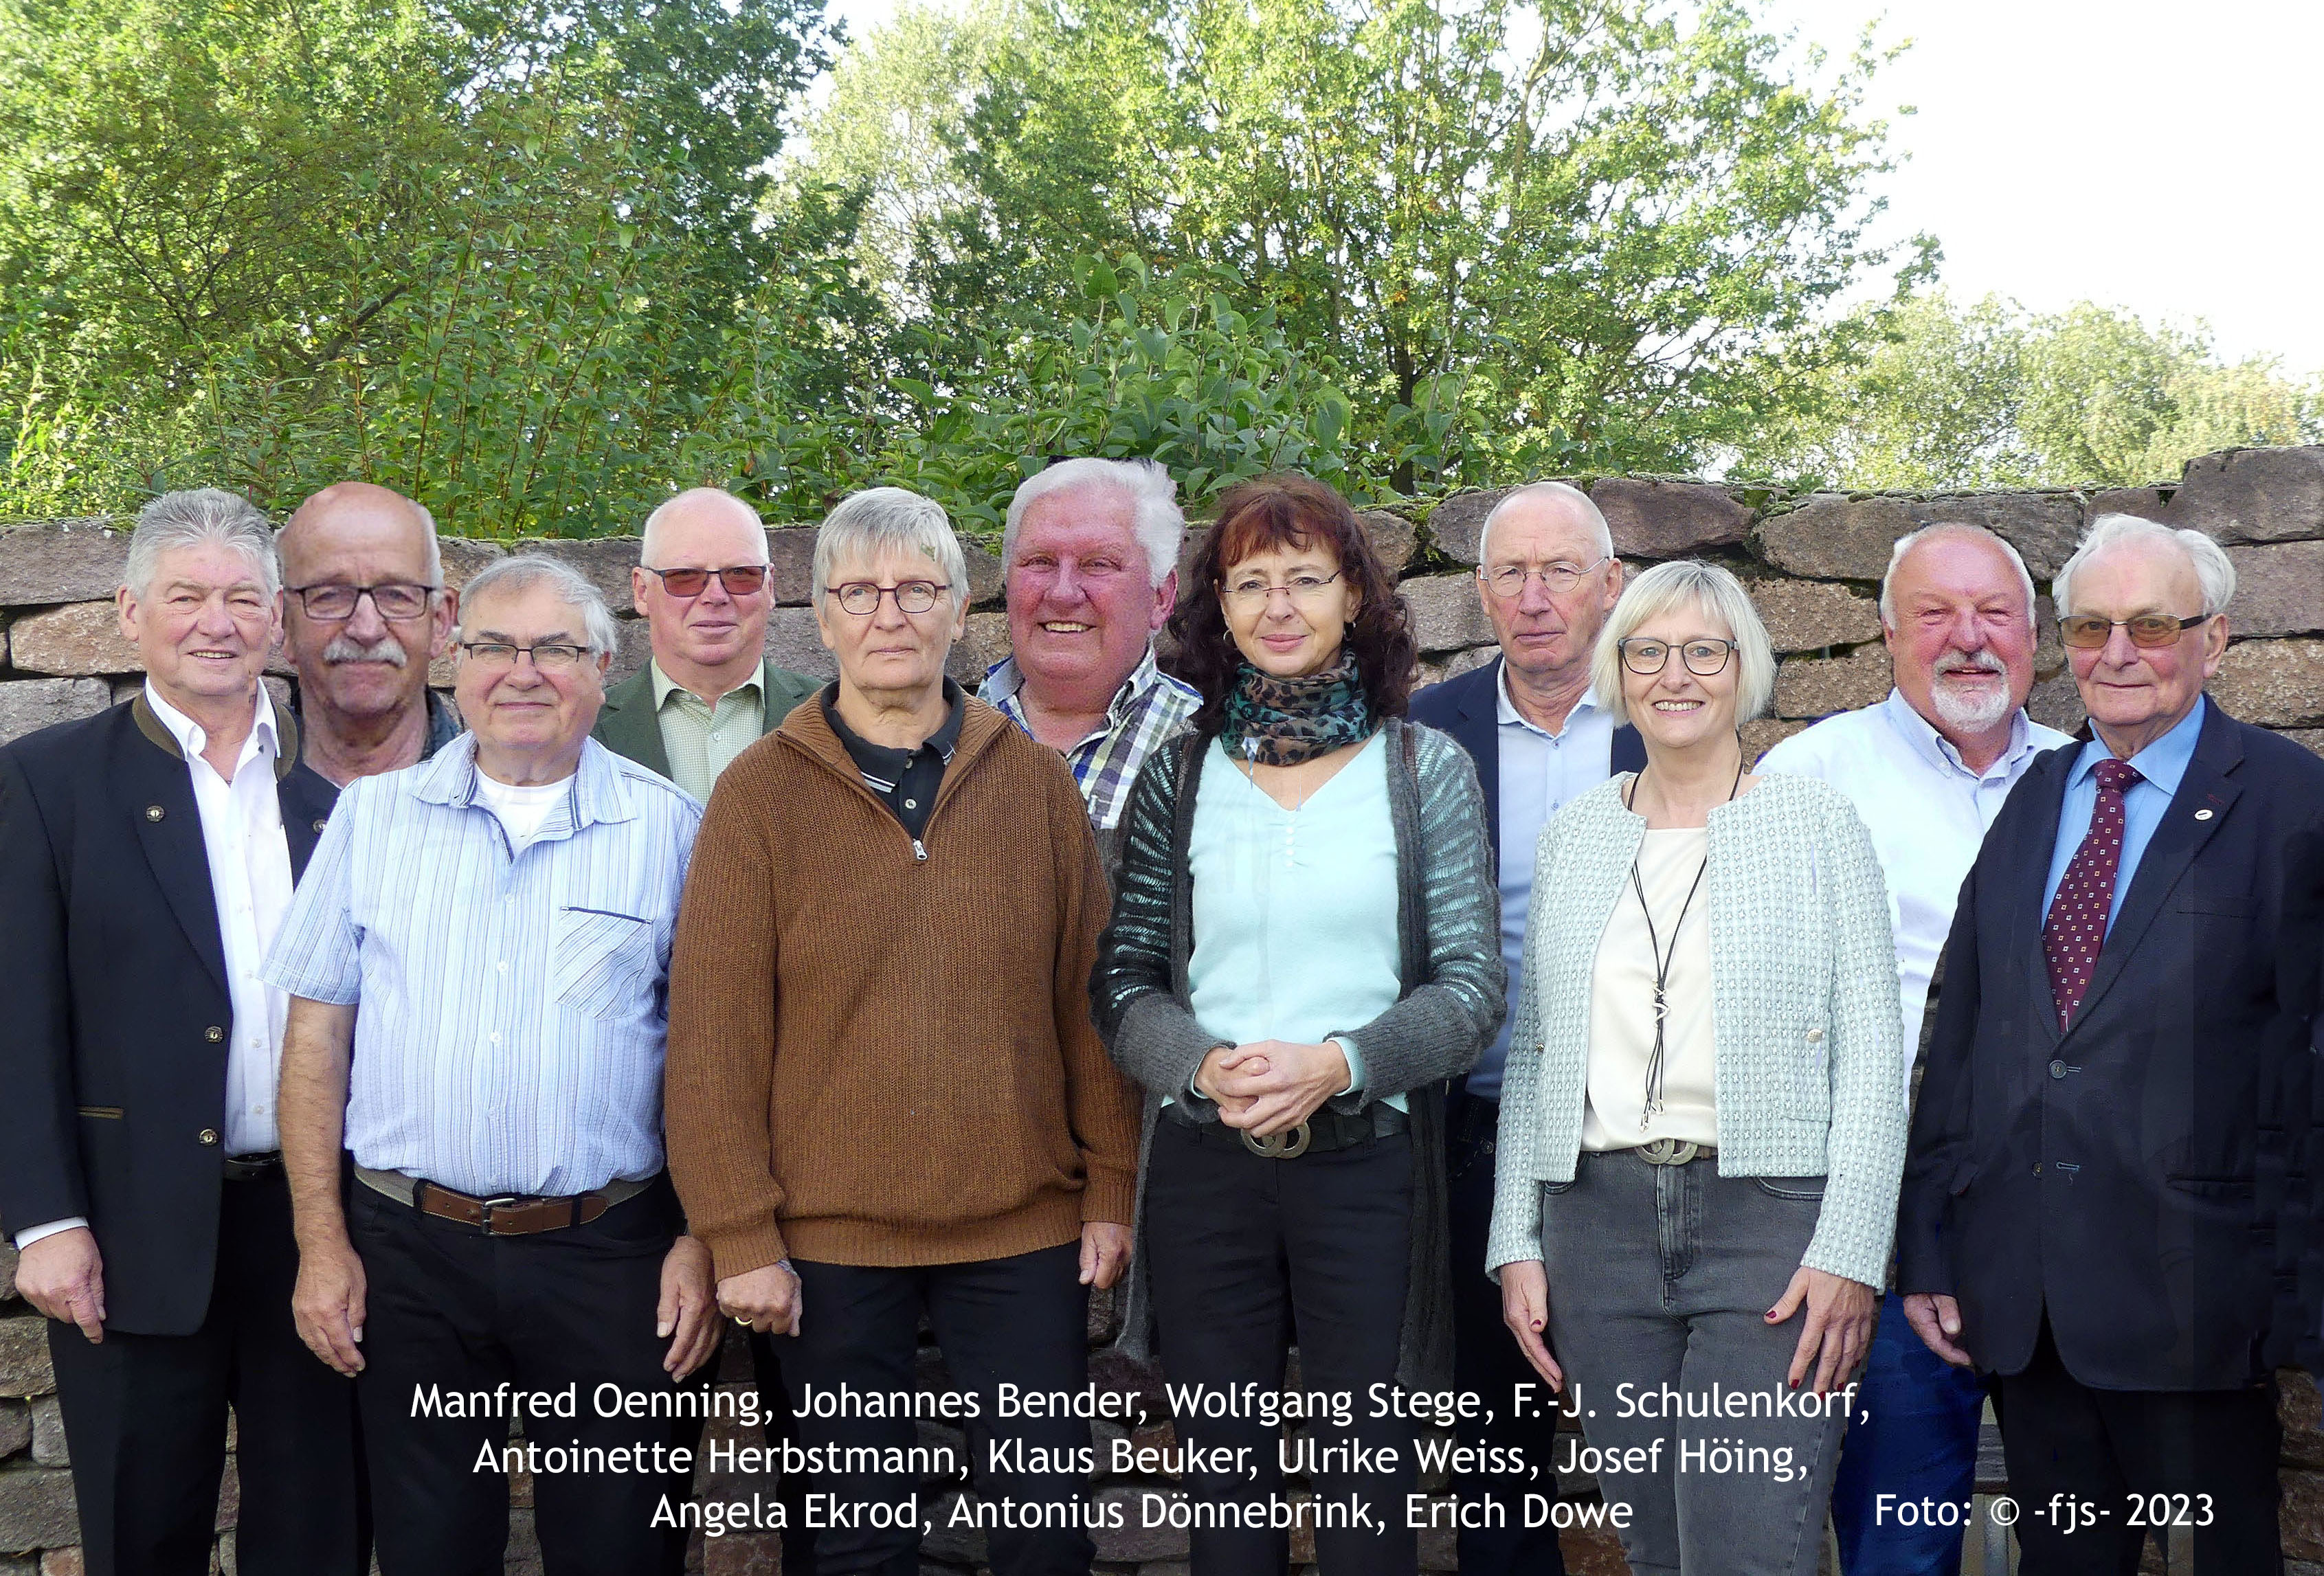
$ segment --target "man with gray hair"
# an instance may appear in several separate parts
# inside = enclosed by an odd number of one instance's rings
[[[429,664],[447,650],[456,618],[457,594],[446,587],[433,519],[422,506],[387,487],[349,481],[324,488],[300,504],[276,541],[286,576],[282,645],[298,675],[293,707],[300,724],[306,763],[340,787],[358,777],[400,769],[431,756],[460,732],[457,718],[428,685]]]
[[[2269,1193],[2289,1164],[2272,1036],[2280,1025],[2286,849],[2324,826],[2324,762],[2292,742],[2232,718],[2202,691],[2226,654],[2235,567],[2209,537],[2121,514],[2096,521],[2053,584],[2061,636],[2093,737],[2038,757],[1992,824],[1960,892],[1903,1183],[1896,1280],[1911,1325],[1938,1357],[1990,1376],[2013,1496],[2028,1507],[2086,1506],[2096,1516],[2030,1514],[2016,1525],[2026,1571],[2111,1572],[2136,1570],[2150,1529],[2188,1528],[2195,1571],[2280,1570],[2277,1404],[2269,1361],[2275,1226]]]
[[[1820,778],[1847,796],[1871,834],[1886,880],[1901,985],[1904,1045],[1917,1046],[1932,976],[1952,921],[1955,899],[1986,833],[2016,783],[2042,752],[2070,742],[2065,734],[2030,720],[2024,708],[2034,681],[2035,613],[2031,579],[2015,548],[1981,526],[1947,522],[1929,525],[1897,540],[1882,583],[1877,608],[1895,679],[1886,701],[1830,717],[1773,747],[1757,770]],[[1965,1504],[1974,1490],[1977,1439],[1985,1396],[1979,1383],[1930,1354],[1904,1320],[1901,1298],[1886,1296],[1864,1380],[1866,1400],[1851,1419],[1831,1506],[1845,1576],[1911,1576],[1959,1571],[1962,1526],[1879,1514],[1879,1496]]]
[[[280,628],[280,578],[268,521],[240,496],[208,488],[160,496],[141,512],[117,598],[122,632],[136,646],[147,679],[135,697],[96,717],[57,725],[0,749],[0,951],[11,963],[10,1032],[0,1042],[0,1213],[21,1252],[14,1288],[49,1319],[49,1342],[70,1453],[86,1568],[95,1576],[204,1576],[210,1567],[230,1405],[238,1426],[241,1498],[234,1563],[253,1576],[355,1575],[361,1568],[353,1388],[304,1354],[289,1313],[296,1259],[274,1097],[286,1001],[262,976],[262,961],[332,806],[333,788],[300,763],[297,726],[270,701],[260,675]]]
[[[603,599],[574,568],[541,556],[519,555],[473,578],[463,599],[456,696],[471,731],[427,762],[348,786],[266,960],[267,979],[291,997],[281,1075],[281,1127],[300,1257],[293,1307],[300,1338],[330,1368],[357,1378],[384,1576],[496,1570],[507,1536],[507,1471],[531,1469],[545,1565],[549,1572],[639,1572],[662,1568],[683,1536],[655,1519],[657,1503],[688,1489],[667,1451],[678,1381],[715,1347],[708,1255],[684,1230],[664,1166],[660,1115],[669,956],[700,807],[669,782],[591,740],[615,631]],[[510,1414],[493,1405],[425,1406],[416,1397],[561,1392],[570,1386],[594,1401],[524,1412],[525,1449],[508,1446]],[[355,1184],[342,1190],[342,1153],[353,1157]]]
[[[1037,740],[1061,751],[1074,772],[1111,869],[1130,788],[1155,747],[1190,720],[1200,701],[1193,687],[1158,670],[1151,641],[1173,611],[1184,523],[1168,472],[1153,461],[1073,457],[1055,464],[1019,484],[1007,513],[1002,548],[1012,654],[990,668],[978,695]]]

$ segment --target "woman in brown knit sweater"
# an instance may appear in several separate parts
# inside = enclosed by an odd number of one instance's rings
[[[916,1336],[928,1315],[959,1387],[974,1398],[971,1452],[981,1498],[1022,1510],[988,1533],[992,1568],[1002,1576],[1087,1571],[1094,1550],[1082,1527],[1083,1476],[1066,1468],[1090,1442],[1084,1418],[996,1416],[999,1386],[1079,1396],[1086,1387],[1086,1287],[1111,1285],[1127,1259],[1138,1137],[1138,1109],[1091,1025],[1086,988],[1109,895],[1083,802],[1064,761],[945,677],[945,655],[963,631],[968,576],[944,511],[912,493],[884,487],[850,496],[820,528],[814,556],[816,614],[841,676],[720,776],[696,843],[672,960],[666,1102],[670,1166],[694,1232],[712,1248],[722,1309],[757,1330],[782,1332],[807,1450],[873,1446],[895,1470],[822,1470],[813,1487],[862,1513],[816,1534],[820,1571],[913,1571],[926,1506],[915,1504]]]

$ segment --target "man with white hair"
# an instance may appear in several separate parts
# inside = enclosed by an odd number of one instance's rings
[[[0,750],[0,955],[10,960],[9,1032],[0,1038],[0,1213],[21,1252],[14,1289],[44,1315],[70,1455],[85,1564],[91,1576],[205,1576],[210,1568],[230,1405],[238,1427],[241,1497],[234,1563],[253,1576],[353,1576],[361,1570],[354,1389],[307,1356],[292,1326],[292,1211],[279,1152],[275,1090],[286,1004],[260,965],[333,804],[332,786],[300,762],[299,729],[270,699],[260,676],[280,626],[280,577],[271,528],[261,512],[234,493],[208,489],[163,494],[141,512],[118,599],[121,631],[136,646],[147,679],[135,697],[97,716],[50,727]]]
[[[426,508],[388,487],[347,481],[323,488],[296,509],[276,539],[285,581],[282,647],[298,675],[294,701],[306,763],[340,788],[358,777],[401,769],[432,755],[460,732],[457,717],[428,686],[429,664],[447,650],[456,618],[457,593],[446,587],[434,521]]]
[[[1946,521],[1917,530],[1896,541],[1879,594],[1879,616],[1895,680],[1884,702],[1827,718],[1769,750],[1757,770],[1823,779],[1849,798],[1871,834],[1886,880],[1900,978],[1905,1046],[1917,1046],[1931,978],[1950,926],[1960,882],[2010,791],[2041,752],[2070,742],[2066,735],[2030,720],[2023,707],[2033,685],[2036,629],[2032,581],[2015,548],[1983,527]],[[1831,1507],[1846,1576],[1923,1576],[1959,1571],[1963,1533],[1959,1523],[1877,1514],[1879,1495],[1964,1504],[1974,1490],[1977,1439],[1985,1393],[1975,1378],[1938,1360],[1913,1333],[1894,1293],[1886,1299],[1863,1381],[1866,1399],[1851,1420]]]
[[[2027,1573],[2134,1571],[2148,1535],[2190,1535],[2195,1571],[2280,1570],[2277,1404],[2269,1360],[2275,1229],[2272,1194],[2288,1166],[2276,1055],[2286,850],[2324,824],[2324,762],[2291,741],[2233,719],[2202,691],[2225,655],[2235,567],[2209,538],[2126,515],[2098,518],[2053,584],[2061,632],[2093,737],[2038,757],[1993,823],[1960,893],[1902,1186],[1896,1279],[1908,1321],[1933,1353],[1990,1377],[2013,1496],[2029,1510],[2015,1528]]]
[[[1019,484],[1007,512],[1003,545],[1011,655],[990,668],[978,695],[1038,741],[1063,752],[1080,787],[1110,869],[1114,862],[1120,821],[1131,785],[1153,749],[1188,721],[1201,702],[1191,687],[1158,670],[1151,641],[1174,608],[1184,524],[1170,475],[1154,461],[1072,458],[1056,463]]]
[[[700,809],[681,789],[590,740],[615,632],[603,598],[576,569],[545,556],[517,555],[472,578],[464,597],[455,694],[470,730],[427,763],[349,785],[266,957],[266,979],[291,997],[281,1061],[281,1127],[300,1255],[292,1306],[300,1337],[321,1361],[357,1380],[384,1576],[497,1570],[508,1535],[507,1472],[530,1468],[548,1572],[650,1572],[684,1540],[654,1513],[689,1487],[667,1453],[677,1383],[707,1359],[718,1338],[706,1249],[687,1235],[663,1163],[661,1102],[669,960]],[[511,1411],[471,1398],[558,1392],[597,1399],[522,1413],[524,1449],[509,1446]]]
[[[777,667],[764,657],[766,629],[774,601],[765,528],[752,506],[722,488],[698,487],[679,493],[653,510],[643,527],[639,564],[631,570],[634,609],[647,622],[653,654],[646,668],[609,690],[594,734],[611,750],[673,779],[696,799],[706,803],[717,777],[742,750],[776,728],[795,706],[817,688],[814,679]]]

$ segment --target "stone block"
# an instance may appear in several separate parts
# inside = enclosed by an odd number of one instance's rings
[[[55,1396],[35,1396],[30,1403],[32,1457],[37,1464],[46,1467],[69,1467],[70,1462],[60,1404]]]
[[[2273,728],[2301,728],[2324,724],[2324,638],[2244,641],[2231,645],[2208,690],[2229,713],[2243,721]]]
[[[1765,518],[1753,534],[1759,556],[1781,571],[1811,578],[1877,581],[1885,573],[1895,539],[1924,526],[1942,522],[1969,523],[1990,529],[2017,548],[2036,580],[2048,580],[2070,553],[2081,531],[2082,507],[2075,493],[2052,493],[1946,495],[1932,499],[1816,493],[1797,508]]]
[[[1805,721],[1763,717],[1742,724],[1739,730],[1744,760],[1753,767],[1767,751],[1782,740],[1803,730],[1812,724]]]
[[[130,532],[107,529],[103,520],[88,519],[21,526],[0,531],[0,605],[14,606],[110,598],[120,586],[126,566]]]
[[[1399,575],[1410,562],[1417,547],[1418,532],[1415,524],[1399,513],[1386,510],[1357,511],[1357,518],[1372,547],[1392,575]]]
[[[1629,1576],[1629,1570],[1618,1531],[1604,1526],[1564,1530],[1559,1534],[1560,1549],[1569,1576]]]
[[[75,1544],[79,1539],[69,1472],[21,1462],[0,1471],[0,1553],[20,1553]]]
[[[972,612],[967,617],[964,637],[954,644],[947,659],[947,673],[973,695],[990,667],[1010,655],[1010,646],[1007,615],[1002,611]]]
[[[2319,756],[2324,756],[2324,729],[2282,730],[2283,735]]]
[[[2283,1554],[2289,1561],[2324,1562],[2324,1475],[2302,1470],[2282,1470],[2278,1473],[2282,1494],[2279,1516]]]
[[[85,1565],[80,1549],[76,1547],[43,1551],[39,1559],[40,1576],[85,1576]]]
[[[1461,562],[1472,565],[1478,561],[1479,540],[1484,521],[1497,504],[1516,489],[1511,487],[1458,493],[1438,502],[1428,513],[1425,523],[1430,539],[1440,552]]]
[[[2088,494],[2084,511],[2086,521],[2093,521],[2104,515],[2120,513],[2159,521],[2165,518],[2169,499],[2169,491],[2157,487],[2098,489]]]
[[[764,646],[768,658],[779,667],[822,680],[835,677],[838,669],[830,651],[822,643],[813,612],[810,608],[778,607],[770,612]]]
[[[2229,547],[2227,551],[2237,572],[2237,589],[2228,609],[2229,628],[2238,636],[2267,637],[2324,631],[2324,539]]]
[[[772,585],[778,604],[788,606],[805,606],[810,603],[812,592],[812,557],[816,528],[783,528],[767,531]]]
[[[1709,484],[1608,477],[1592,484],[1589,493],[1606,518],[1618,555],[1655,559],[1674,558],[1745,541],[1753,514],[1723,488]]]
[[[1773,712],[1777,718],[1811,720],[1874,704],[1884,698],[1892,686],[1891,665],[1885,649],[1869,645],[1841,658],[1793,658],[1779,664]]]
[[[1088,1295],[1085,1319],[1085,1340],[1091,1347],[1102,1347],[1118,1333],[1120,1310],[1114,1287],[1095,1287]]]
[[[103,679],[92,677],[38,678],[0,684],[0,744],[57,723],[97,714],[112,704],[109,686]],[[13,1285],[12,1278],[0,1278],[0,1286]],[[13,1271],[12,1258],[6,1263]]]
[[[2319,1405],[2319,1394],[2315,1379],[2301,1369],[2278,1369],[2279,1422],[2282,1432],[2280,1458],[2283,1465],[2324,1471],[2324,1405]]]
[[[964,536],[958,539],[969,576],[971,606],[997,605],[1001,599],[1005,585],[1005,574],[1001,561],[997,554]]]
[[[1846,585],[1826,581],[1799,581],[1764,576],[1745,583],[1777,653],[1788,653],[1874,641],[1881,637],[1877,599]]]
[[[0,1236],[0,1304],[5,1304],[15,1299],[14,1276],[18,1259],[17,1252],[12,1242]]]
[[[2324,537],[2324,446],[2229,450],[2190,461],[2162,518],[2172,526],[2200,530],[2225,543],[2264,542]]]
[[[39,1554],[27,1553],[20,1555],[0,1555],[0,1576],[41,1576],[42,1560]]]
[[[933,1525],[921,1541],[920,1553],[923,1559],[954,1564],[984,1565],[988,1559],[988,1540],[985,1531],[970,1521],[961,1510],[964,1500],[973,1511],[974,1502],[972,1496],[957,1491],[944,1495],[927,1514]],[[956,1514],[964,1517],[955,1524]]]
[[[0,1319],[0,1396],[23,1397],[51,1394],[56,1387],[46,1339],[46,1319],[28,1309]]]
[[[1098,1507],[1117,1506],[1121,1526],[1091,1528],[1099,1561],[1139,1563],[1187,1559],[1190,1549],[1187,1530],[1169,1525],[1154,1501],[1175,1506],[1184,1502],[1183,1491],[1167,1488],[1117,1485],[1098,1489],[1092,1498]],[[1162,1525],[1148,1525],[1149,1519]]]
[[[1419,1569],[1430,1571],[1451,1571],[1458,1570],[1457,1533],[1451,1525],[1432,1525],[1420,1529],[1416,1536]]]
[[[142,660],[134,645],[121,634],[116,605],[111,601],[74,603],[19,617],[9,628],[10,663],[19,672],[62,676],[125,675],[143,671]]]
[[[22,1401],[0,1400],[0,1460],[28,1449],[32,1440],[32,1424],[29,1404]]]
[[[1498,646],[1488,645],[1471,648],[1440,657],[1424,657],[1416,664],[1415,692],[1472,670],[1490,661],[1498,653]]]
[[[456,591],[476,574],[494,561],[506,556],[506,548],[496,542],[443,537],[438,542],[445,583],[447,588]],[[626,593],[615,605],[617,609],[630,604]]]
[[[1409,611],[1412,631],[1419,650],[1427,653],[1452,652],[1495,641],[1494,631],[1481,606],[1478,582],[1472,574],[1416,577],[1403,582],[1399,588]]]
[[[641,539],[634,535],[583,539],[524,539],[513,544],[513,552],[536,552],[558,559],[581,572],[615,610],[629,610],[633,606],[631,571],[640,561]]]
[[[2026,709],[2031,719],[2070,734],[2079,731],[2088,715],[2070,670],[2063,670],[2037,683],[2028,696]]]
[[[715,1538],[703,1538],[702,1576],[779,1576],[781,1547],[780,1534],[735,1532]]]

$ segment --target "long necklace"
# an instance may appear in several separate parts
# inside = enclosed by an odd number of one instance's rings
[[[1667,994],[1669,976],[1686,916],[1708,868],[1708,836],[1704,854],[1680,908],[1668,950],[1664,949],[1644,890],[1639,864],[1644,844],[1634,857],[1630,872],[1631,883],[1649,932],[1650,950],[1655,964],[1654,1003],[1655,1018],[1655,1040],[1646,1075],[1644,1117],[1649,1120],[1663,1111],[1665,1061],[1665,1028],[1669,1008]],[[1625,795],[1625,809],[1633,809],[1637,789],[1644,770],[1634,777]],[[1744,770],[1738,751],[1738,764],[1727,802],[1734,800]]]

